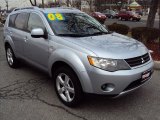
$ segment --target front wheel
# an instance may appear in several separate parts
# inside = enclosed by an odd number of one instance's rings
[[[8,64],[11,68],[17,68],[18,66],[18,59],[16,58],[12,49],[10,46],[7,46],[6,49],[6,57]]]
[[[62,67],[58,68],[55,72],[53,76],[54,80],[56,93],[58,97],[62,102],[63,103],[67,106],[70,107],[74,107],[78,105],[81,101],[83,92],[82,93],[82,88],[78,78],[76,74],[75,74],[73,70],[68,67]]]

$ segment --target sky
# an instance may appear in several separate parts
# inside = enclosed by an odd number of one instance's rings
[[[9,8],[16,7],[26,7],[31,5],[29,1],[30,0],[8,0],[9,6]],[[0,0],[0,5],[2,9],[7,8],[5,7],[6,5],[5,0]],[[41,0],[37,0],[37,2],[41,2]],[[52,1],[50,0],[44,0],[47,1]],[[55,0],[53,0],[53,1],[54,1]]]

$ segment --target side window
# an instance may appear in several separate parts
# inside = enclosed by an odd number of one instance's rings
[[[28,13],[22,13],[18,14],[18,16],[16,17],[15,24],[15,28],[23,30],[25,30],[26,20],[27,22],[28,17]]]
[[[27,29],[30,33],[32,30],[32,29],[37,28],[43,28],[41,29],[45,30],[45,27],[42,20],[39,15],[35,14],[36,13],[31,13],[28,21],[28,25]]]
[[[17,16],[17,14],[14,14],[10,16],[9,21],[9,27],[15,27],[15,20]]]

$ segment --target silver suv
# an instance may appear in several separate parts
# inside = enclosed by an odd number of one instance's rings
[[[29,8],[15,9],[7,18],[4,28],[4,42],[6,53],[7,62],[11,68],[16,68],[19,64],[19,60],[24,60],[33,65],[49,73],[49,75],[54,79],[56,93],[61,101],[66,105],[71,107],[77,105],[82,99],[84,93],[107,95],[116,97],[134,90],[141,86],[150,79],[153,72],[153,62],[150,54],[147,48],[141,43],[131,38],[115,33],[110,32],[102,25],[93,18],[77,9],[65,8],[52,8],[42,9],[35,7],[31,7]]]

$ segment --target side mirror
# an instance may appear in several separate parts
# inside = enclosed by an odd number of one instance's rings
[[[32,28],[31,35],[33,38],[42,38],[40,37],[45,38],[46,38],[46,36],[43,29],[41,28],[34,28],[33,30]]]

